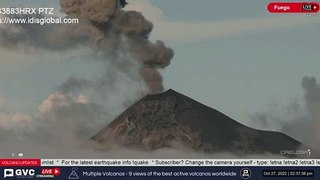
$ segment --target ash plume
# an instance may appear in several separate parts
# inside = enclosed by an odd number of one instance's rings
[[[117,59],[116,51],[126,51],[131,58],[127,59],[130,61],[133,59],[138,61],[141,65],[140,73],[149,88],[149,93],[158,93],[163,91],[162,77],[158,70],[158,69],[167,67],[173,57],[173,50],[166,47],[162,41],[158,41],[154,43],[147,39],[153,28],[153,25],[150,21],[146,20],[140,12],[132,11],[127,11],[121,10],[121,6],[117,0],[82,0],[78,1],[74,0],[60,0],[61,10],[71,17],[76,17],[90,21],[92,27],[95,31],[94,38],[102,55],[107,56],[111,56]],[[146,73],[146,69],[148,69],[148,73]]]
[[[148,92],[143,92],[152,94],[163,92],[163,79],[159,71],[169,65],[174,54],[172,49],[168,48],[162,41],[150,42],[149,37],[154,25],[139,12],[122,10],[122,6],[118,0],[60,0],[61,11],[67,15],[67,18],[79,18],[79,24],[46,24],[42,26],[35,24],[13,24],[5,25],[0,28],[0,46],[10,49],[16,48],[19,49],[41,49],[58,52],[64,52],[80,48],[89,48],[93,50],[90,59],[103,61],[114,68],[130,77],[135,75],[131,73],[138,73],[141,78],[133,78],[132,81],[142,81],[148,86]],[[28,18],[28,15],[15,15],[10,18]],[[37,14],[37,18],[42,18],[46,16]],[[134,67],[134,72],[130,68]]]

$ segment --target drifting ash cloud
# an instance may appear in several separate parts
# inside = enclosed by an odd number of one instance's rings
[[[291,103],[286,106],[274,107],[265,112],[257,113],[251,117],[256,124],[260,124],[260,128],[274,130],[283,132],[299,140],[303,143],[311,148],[313,152],[317,152],[317,154],[320,154],[320,135],[319,131],[320,127],[320,85],[315,77],[304,77],[301,83],[301,85],[305,92],[303,102],[295,101]]]

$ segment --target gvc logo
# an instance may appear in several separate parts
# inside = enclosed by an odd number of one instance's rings
[[[35,175],[35,170],[33,169],[15,169],[17,170],[11,169],[4,169],[4,178],[11,177],[34,177]]]

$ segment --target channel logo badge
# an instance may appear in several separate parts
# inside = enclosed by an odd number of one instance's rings
[[[33,169],[4,169],[4,178],[12,177],[23,178],[33,178],[35,175],[35,170]]]
[[[14,177],[14,169],[4,169],[4,178],[10,177]]]

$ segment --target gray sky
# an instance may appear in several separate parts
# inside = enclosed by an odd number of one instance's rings
[[[276,101],[284,104],[292,99],[304,95],[300,86],[301,79],[306,75],[320,77],[319,67],[320,63],[319,45],[320,39],[319,33],[320,25],[319,16],[308,17],[304,14],[298,15],[281,15],[269,14],[266,9],[268,1],[245,1],[183,0],[128,0],[129,4],[126,8],[139,10],[148,18],[152,20],[155,26],[150,39],[163,39],[175,52],[175,56],[170,66],[161,72],[165,79],[165,89],[172,88],[222,112],[243,123],[248,123],[249,114],[265,108],[269,103]],[[72,54],[67,62],[58,54],[48,56],[46,53],[34,55],[31,51],[21,55],[6,50],[0,50],[0,110],[6,113],[14,113],[18,112],[32,114],[36,112],[39,105],[45,99],[66,79],[72,75],[90,78],[99,75],[99,64],[89,63],[84,57],[82,61],[75,61]],[[0,7],[15,5],[25,2],[29,6],[50,6],[59,7],[59,1],[51,1],[29,0],[24,1],[10,0],[1,0]]]

